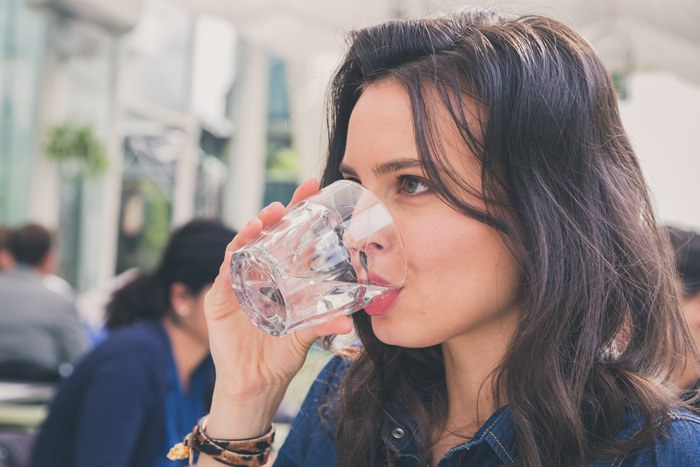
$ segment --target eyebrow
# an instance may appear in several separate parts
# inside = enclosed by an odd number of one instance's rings
[[[405,159],[398,159],[385,162],[374,167],[373,171],[376,176],[381,176],[386,174],[400,171],[409,168],[421,167],[421,162],[417,159],[407,158]],[[341,163],[338,170],[343,174],[358,177],[357,173],[354,169],[343,163]]]

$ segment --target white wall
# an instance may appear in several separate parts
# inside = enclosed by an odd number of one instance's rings
[[[630,83],[630,98],[620,104],[623,122],[640,161],[653,195],[661,222],[700,230],[700,88],[683,81],[671,74],[659,72],[633,74]]]

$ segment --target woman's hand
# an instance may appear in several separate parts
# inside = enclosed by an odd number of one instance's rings
[[[211,352],[215,363],[217,378],[208,429],[210,436],[222,438],[241,438],[258,436],[267,429],[283,397],[289,383],[304,363],[308,350],[318,337],[331,334],[346,334],[352,330],[351,320],[346,316],[340,316],[322,324],[280,337],[274,337],[261,331],[252,324],[241,310],[232,288],[229,267],[232,253],[249,242],[259,234],[262,229],[278,221],[288,210],[280,203],[273,203],[260,212],[258,216],[250,220],[229,245],[218,275],[205,300],[205,314],[207,319]],[[290,206],[318,192],[320,187],[315,179],[309,179],[296,189]]]

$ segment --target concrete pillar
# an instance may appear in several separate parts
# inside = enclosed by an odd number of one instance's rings
[[[27,215],[28,219],[54,229],[58,226],[60,206],[59,187],[59,181],[56,163],[42,156],[35,158],[34,171],[31,181],[31,189]],[[39,101],[37,133],[42,140],[48,132],[51,127],[58,119],[56,105],[57,94],[63,78],[60,63],[53,47],[47,46]],[[47,36],[47,44],[50,43],[51,34],[55,34],[56,25],[51,23]],[[40,142],[38,146],[39,153],[44,152]]]
[[[184,128],[186,141],[181,156],[177,163],[175,181],[175,191],[173,195],[173,209],[172,226],[179,226],[190,220],[194,214],[194,204],[196,192],[200,128],[198,122],[192,115],[192,90],[194,54],[194,32],[195,22],[194,18],[190,18],[188,36],[191,38],[187,55],[187,76],[185,80],[185,106],[186,124]]]
[[[291,120],[292,143],[296,150],[299,158],[299,178],[300,182],[311,176],[320,177],[325,161],[327,146],[327,135],[325,117],[325,98],[331,74],[336,64],[335,56],[330,57],[318,57],[313,59],[297,60],[287,62],[289,86],[289,100]]]
[[[258,213],[264,197],[265,179],[265,162],[267,145],[269,72],[268,56],[263,49],[241,41],[238,46],[238,59],[234,84],[233,105],[234,136],[229,161],[230,175],[225,194],[224,205],[224,220],[233,227],[240,228],[252,217]]]
[[[188,123],[184,129],[185,133],[185,146],[177,163],[175,179],[175,189],[173,195],[173,209],[172,226],[179,226],[190,220],[194,214],[194,203],[196,191],[198,161],[199,141],[199,126],[194,118],[188,118]]]
[[[122,79],[124,56],[123,42],[120,38],[115,45],[113,75],[114,81],[110,84],[113,90],[114,104],[111,109],[110,121],[111,125],[107,142],[107,154],[109,161],[109,169],[104,175],[102,181],[102,192],[103,208],[100,214],[100,221],[102,225],[102,235],[100,241],[101,254],[97,268],[97,284],[104,284],[114,276],[116,269],[119,228],[124,153],[123,148],[123,124],[125,113],[120,104],[122,97]]]

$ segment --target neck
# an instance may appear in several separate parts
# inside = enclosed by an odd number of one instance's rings
[[[209,350],[208,342],[195,333],[182,322],[176,323],[172,318],[168,317],[163,320],[163,325],[169,338],[181,388],[187,388],[192,374],[208,354]]]
[[[17,263],[14,268],[17,271],[23,271],[34,275],[40,278],[42,278],[46,275],[41,267],[33,265],[22,263]]]
[[[443,353],[448,404],[448,414],[443,427],[437,427],[436,437],[437,441],[432,450],[432,458],[434,466],[450,448],[472,437],[491,415],[506,402],[505,394],[499,393],[498,400],[494,400],[494,374],[504,357],[515,327],[515,322],[508,324],[496,323],[498,333],[488,332],[482,329],[470,335],[460,336],[443,344]]]
[[[494,400],[493,393],[494,388],[493,383],[494,372],[500,363],[505,352],[505,348],[473,348],[467,353],[446,343],[443,347],[448,404],[448,428],[453,430],[468,426],[472,428],[466,430],[468,434],[474,434],[478,429],[498,408],[498,403]]]

